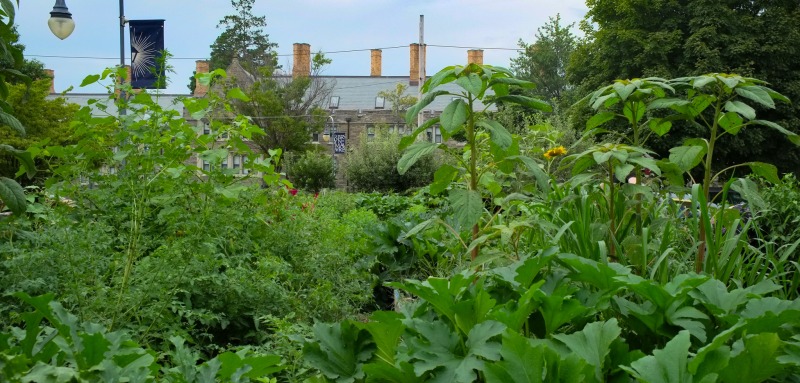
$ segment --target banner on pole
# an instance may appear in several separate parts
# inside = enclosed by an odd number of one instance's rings
[[[340,133],[336,132],[338,133],[334,133],[333,141],[334,145],[334,153],[337,154],[342,154],[346,153],[346,137],[345,133]]]
[[[166,82],[164,78],[165,70],[160,64],[162,61],[162,53],[164,49],[164,20],[130,20],[131,70],[131,85],[133,88],[162,89],[166,89]]]

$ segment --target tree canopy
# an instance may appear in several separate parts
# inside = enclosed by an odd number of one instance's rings
[[[536,96],[550,100],[569,101],[565,99],[571,87],[566,77],[566,70],[569,60],[577,45],[578,40],[571,30],[575,24],[563,26],[559,14],[554,17],[550,17],[548,22],[537,30],[535,42],[529,44],[520,39],[518,43],[519,47],[523,49],[516,58],[512,58],[511,67],[517,77],[534,83],[537,87],[532,91]]]
[[[800,39],[800,5],[795,1],[749,0],[679,0],[659,1],[637,0],[588,0],[589,11],[581,25],[585,38],[574,53],[567,71],[567,80],[580,87],[580,93],[584,94],[618,79],[655,76],[669,78],[718,72],[739,74],[766,80],[772,88],[790,98],[794,103],[765,113],[764,118],[777,122],[794,132],[800,132],[800,52],[797,43]],[[718,153],[719,165],[757,160],[779,164],[782,171],[796,171],[800,166],[800,156],[790,143],[768,129],[750,129],[737,136],[722,139]],[[689,126],[677,126],[664,140],[653,141],[654,149],[663,154],[684,137],[693,135]]]
[[[217,28],[224,28],[223,32],[219,35],[211,46],[210,70],[225,69],[232,61],[234,57],[239,59],[240,63],[249,71],[253,71],[257,68],[268,66],[275,67],[277,62],[274,52],[278,44],[269,41],[269,37],[265,30],[267,24],[265,16],[255,16],[251,11],[256,0],[230,0],[236,13],[224,16],[218,24]]]

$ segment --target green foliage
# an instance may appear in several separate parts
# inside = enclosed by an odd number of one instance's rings
[[[433,175],[441,160],[432,154],[421,155],[419,160],[405,172],[398,172],[397,164],[401,157],[402,153],[398,146],[401,141],[401,137],[393,132],[385,134],[380,132],[372,139],[368,139],[366,135],[362,135],[359,145],[350,149],[345,158],[343,167],[348,181],[348,186],[351,190],[365,192],[393,192],[400,193],[429,184],[433,179]]]
[[[407,94],[407,90],[408,86],[399,82],[394,89],[379,91],[377,96],[383,97],[385,101],[391,104],[391,109],[393,114],[398,117],[403,117],[407,109],[412,106],[417,102],[417,98],[415,96]]]
[[[332,158],[329,155],[317,152],[307,151],[303,156],[289,163],[287,173],[290,180],[298,187],[302,189],[317,193],[322,189],[335,187],[335,178]]]
[[[277,64],[277,58],[274,51],[278,44],[269,41],[269,36],[263,31],[267,25],[265,16],[254,16],[252,11],[255,0],[231,0],[231,5],[236,13],[232,15],[226,15],[220,21],[217,27],[223,27],[224,29],[211,46],[210,65],[210,70],[221,69],[227,69],[235,57],[248,70],[254,72],[259,68],[264,67],[274,68]]]
[[[766,204],[765,208],[757,218],[758,225],[764,232],[767,240],[774,241],[779,244],[790,244],[800,240],[800,235],[796,229],[800,215],[800,184],[795,176],[788,174],[782,178],[781,182],[774,184],[764,184],[761,193]]]
[[[471,259],[477,258],[479,251],[477,240],[481,237],[480,221],[485,214],[483,198],[503,198],[505,194],[501,183],[504,177],[514,172],[517,165],[522,165],[538,179],[542,188],[547,188],[546,176],[533,160],[520,156],[518,138],[514,138],[503,125],[493,119],[487,111],[492,105],[507,103],[542,111],[552,111],[551,107],[543,101],[530,97],[512,94],[511,87],[532,88],[532,83],[514,78],[508,69],[486,65],[471,64],[465,67],[455,66],[445,68],[426,81],[422,88],[426,95],[406,113],[406,121],[411,126],[416,115],[439,96],[447,96],[453,99],[443,111],[440,117],[432,119],[415,128],[414,132],[401,140],[401,148],[406,150],[397,164],[397,170],[402,174],[427,154],[439,149],[458,159],[456,166],[444,167],[438,171],[431,186],[431,191],[442,192],[453,185],[448,200],[456,220],[455,225],[457,230],[470,228],[473,244],[469,247],[472,252]],[[455,135],[463,133],[467,139],[463,149],[450,148],[446,145],[420,141],[414,142],[419,134],[437,122],[441,124],[442,138],[446,140]],[[460,94],[437,89],[439,85],[455,82],[461,89]],[[476,110],[478,103],[483,106],[483,110]],[[463,181],[460,185],[455,181]]]
[[[798,54],[792,42],[800,38],[794,25],[800,20],[800,7],[794,2],[782,2],[735,0],[723,3],[707,0],[684,2],[661,2],[644,7],[639,0],[612,1],[608,0],[595,0],[588,3],[589,10],[581,26],[586,37],[573,55],[566,73],[569,81],[579,87],[582,93],[587,93],[616,79],[650,77],[672,78],[724,72],[762,79],[793,101],[800,98],[796,69],[783,63],[797,62]],[[722,137],[716,152],[720,164],[733,164],[756,161],[776,164],[781,172],[795,172],[800,159],[790,143],[782,141],[780,133],[759,129],[748,129],[741,134]],[[780,105],[773,110],[758,108],[760,118],[778,123],[797,134],[800,130],[799,103]],[[697,128],[689,124],[675,123],[672,135],[651,140],[654,150],[665,157],[669,149],[698,134]]]
[[[170,338],[172,345],[161,358],[154,350],[141,347],[124,332],[118,331],[110,332],[102,326],[95,324],[83,324],[60,304],[52,301],[52,294],[35,297],[20,293],[15,295],[35,310],[19,314],[25,322],[25,328],[15,327],[0,333],[0,378],[6,382],[66,382],[70,381],[97,382],[119,381],[144,382],[169,381],[176,382],[259,381],[281,370],[279,357],[271,355],[260,355],[245,350],[235,353],[227,352],[198,365],[198,355],[184,345],[184,339],[176,336]]]
[[[46,99],[49,93],[50,79],[34,81],[29,87],[23,84],[12,85],[8,88],[10,92],[7,101],[14,109],[16,118],[26,127],[26,136],[20,136],[8,127],[0,127],[0,140],[9,145],[19,148],[26,148],[42,140],[50,145],[62,145],[68,142],[69,132],[69,123],[78,109],[78,105],[68,104],[64,98]],[[17,157],[10,155],[0,156],[0,174],[9,178],[13,178],[19,167],[19,155],[26,155],[22,153],[16,153]],[[40,170],[47,168],[46,159],[41,159],[36,162]],[[26,168],[32,168],[34,164],[32,160]],[[47,176],[46,171],[39,176]]]
[[[625,381],[629,376],[647,382],[744,381],[796,378],[798,372],[791,358],[800,311],[799,303],[769,296],[776,286],[769,281],[749,288],[728,289],[719,281],[695,274],[685,274],[664,285],[637,277],[628,268],[592,261],[550,249],[483,273],[465,272],[446,278],[390,284],[420,298],[401,307],[400,313],[379,312],[368,323],[350,322],[319,327],[337,331],[321,333],[305,345],[307,363],[322,370],[329,381],[365,382],[379,380],[398,382],[438,381],[456,382],[495,381],[511,382],[546,381],[588,382]],[[548,326],[548,318],[562,318]],[[334,367],[342,373],[329,372]]]
[[[518,45],[522,50],[517,57],[511,59],[511,68],[518,78],[534,83],[536,87],[530,92],[536,96],[548,100],[554,100],[557,104],[566,106],[574,101],[571,97],[571,86],[566,77],[566,71],[570,58],[578,43],[578,39],[571,31],[575,24],[563,25],[559,14],[554,17],[550,17],[546,23],[538,29],[533,43],[529,44],[520,39]]]
[[[284,153],[293,152],[303,152],[309,147],[311,134],[321,131],[327,118],[327,112],[320,107],[328,97],[333,85],[318,76],[320,72],[331,61],[319,52],[312,59],[312,76],[301,76],[297,78],[276,75],[275,68],[270,66],[260,66],[254,69],[246,69],[240,65],[233,65],[229,68],[231,79],[225,85],[226,89],[237,88],[242,89],[242,94],[231,102],[232,108],[231,112],[250,116],[252,122],[264,132],[252,139],[264,154],[273,149],[281,149]]]

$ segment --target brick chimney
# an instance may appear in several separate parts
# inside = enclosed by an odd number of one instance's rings
[[[472,49],[474,50],[469,50],[467,51],[468,55],[468,64],[473,64],[483,65],[483,50],[477,49]]]
[[[410,68],[409,85],[419,85],[419,44],[415,43],[411,43],[409,48],[410,50]]]
[[[55,93],[54,84],[55,79],[54,78],[54,70],[50,69],[44,69],[46,76],[50,78],[50,87],[49,91],[50,95]]]
[[[377,77],[381,76],[382,72],[382,51],[379,49],[371,49],[371,57],[370,76]]]
[[[195,79],[195,86],[193,96],[196,97],[202,97],[206,95],[208,91],[208,85],[201,84],[198,80],[197,75],[209,72],[209,62],[205,60],[196,60]]]
[[[292,74],[293,78],[304,76],[306,77],[310,76],[311,68],[310,58],[311,56],[310,45],[306,43],[293,43],[293,63]]]

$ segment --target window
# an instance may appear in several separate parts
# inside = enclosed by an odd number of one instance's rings
[[[232,158],[232,168],[238,172],[241,167],[241,156],[239,155],[234,155]]]
[[[201,122],[203,128],[202,130],[204,135],[209,135],[211,134],[211,130],[208,124],[204,123]]]
[[[394,134],[396,130],[396,128],[393,124],[392,126],[389,126],[388,131],[390,134]]]
[[[222,170],[224,170],[228,169],[228,157],[224,157],[221,162],[221,166]]]
[[[210,163],[204,160],[203,159],[202,164],[203,170],[208,171],[209,171],[211,167]]]
[[[241,156],[242,160],[241,160],[243,165],[247,164],[248,158],[247,156]],[[250,170],[244,167],[243,166],[242,173],[243,174],[249,174]]]
[[[438,143],[442,143],[442,137],[440,128],[437,124],[435,127],[434,125],[434,132],[435,142]]]
[[[385,107],[385,98],[379,96],[375,98],[375,109],[384,109]]]
[[[368,141],[370,141],[374,139],[375,135],[375,130],[374,125],[370,124],[368,124],[367,127],[367,137]]]

